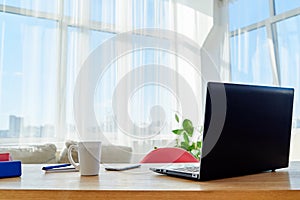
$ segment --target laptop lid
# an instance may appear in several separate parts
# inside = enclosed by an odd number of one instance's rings
[[[208,180],[249,174],[281,168],[288,167],[292,118],[293,100],[294,90],[290,88],[285,88],[222,83],[209,82],[207,88],[202,153],[200,172],[200,180]]]

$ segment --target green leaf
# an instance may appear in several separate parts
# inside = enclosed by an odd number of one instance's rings
[[[188,147],[188,151],[190,151],[194,149],[194,143]]]
[[[172,130],[173,133],[179,135],[180,135],[184,132],[186,131],[183,129],[175,129],[177,130]]]
[[[182,124],[183,128],[191,138],[192,134],[193,136],[194,128],[192,122],[188,119],[185,119]]]
[[[175,118],[178,123],[179,123],[179,118],[177,114],[175,114]]]
[[[201,148],[202,144],[201,140],[200,142],[199,140],[197,143],[197,148]]]
[[[189,138],[187,134],[188,133],[184,131],[183,136],[185,143],[189,144]]]
[[[189,144],[188,144],[185,142],[181,142],[181,146],[180,147],[186,150],[188,150]]]

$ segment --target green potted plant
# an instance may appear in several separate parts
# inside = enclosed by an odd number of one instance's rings
[[[188,119],[186,119],[180,120],[179,116],[175,113],[175,118],[176,122],[180,125],[180,128],[171,131],[179,137],[176,140],[176,147],[182,148],[191,153],[196,159],[200,160],[201,150],[201,144],[202,146],[201,137],[202,127],[198,128],[194,127],[192,121]]]

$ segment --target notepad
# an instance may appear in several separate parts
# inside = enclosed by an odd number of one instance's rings
[[[0,164],[0,178],[17,177],[22,175],[21,165],[21,161],[1,161]]]

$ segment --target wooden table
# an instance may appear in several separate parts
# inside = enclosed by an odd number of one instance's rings
[[[201,182],[183,179],[156,174],[149,170],[150,164],[145,164],[141,168],[120,172],[112,172],[103,170],[105,165],[101,165],[100,176],[84,177],[77,172],[55,173],[44,173],[41,169],[42,165],[23,165],[23,174],[21,177],[13,178],[0,179],[0,199],[80,199],[84,200],[97,199],[157,199],[210,199],[275,199],[300,199],[300,162],[291,162],[289,169],[282,169],[275,172],[269,172],[245,176],[205,182]]]

